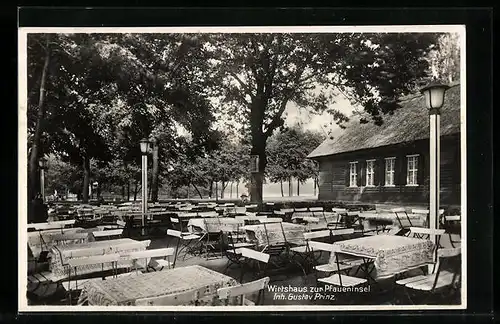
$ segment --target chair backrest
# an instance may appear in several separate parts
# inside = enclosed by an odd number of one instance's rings
[[[294,212],[294,209],[292,208],[284,208],[280,209],[281,212],[286,213],[290,213]]]
[[[273,214],[277,215],[281,215],[282,216],[286,215],[286,212],[282,210],[275,210],[274,212],[273,210]]]
[[[93,247],[95,248],[90,248],[80,249],[74,250],[69,253],[69,258],[75,258],[88,257],[98,255],[104,255],[105,253],[105,249],[101,247]]]
[[[110,230],[96,231],[92,232],[93,236],[97,238],[98,237],[105,237],[122,235],[123,233],[123,229],[112,229],[114,230]]]
[[[401,213],[406,212],[406,209],[402,207],[398,207],[396,208],[392,208],[391,211],[395,213]]]
[[[117,220],[116,223],[117,225],[121,227],[125,227],[126,226],[126,222],[121,220]]]
[[[242,256],[248,258],[252,259],[257,260],[264,263],[268,263],[270,256],[269,254],[261,252],[256,251],[251,249],[245,248],[241,248],[240,251]]]
[[[179,223],[179,218],[175,217],[170,217],[170,221],[173,223]]]
[[[101,264],[106,263],[117,262],[122,259],[121,258],[119,254],[106,254],[102,255],[96,255],[87,257],[79,258],[72,258],[68,260],[68,264],[72,267],[82,266],[89,265]]]
[[[410,227],[410,235],[413,234],[422,234],[432,236],[439,236],[444,234],[446,230],[442,229],[433,229],[418,227]]]
[[[411,212],[413,214],[427,215],[431,212],[427,209],[412,209]],[[440,216],[441,215],[444,213],[444,209],[440,209],[439,212]]]
[[[332,208],[331,211],[335,213],[343,213],[341,214],[347,213],[347,209],[345,208]]]
[[[180,231],[169,229],[167,229],[167,235],[176,237],[180,238],[182,237],[182,233]]]
[[[218,297],[221,299],[226,299],[238,296],[242,296],[242,304],[245,295],[250,294],[261,291],[261,290],[266,289],[270,281],[270,277],[265,277],[260,279],[235,286],[229,287],[219,288],[217,291]]]
[[[307,212],[308,210],[307,206],[306,208],[294,208],[294,212]]]
[[[307,240],[311,240],[317,238],[329,237],[330,235],[330,230],[321,230],[317,231],[309,232],[304,233],[304,239]]]
[[[330,228],[331,235],[334,236],[346,235],[353,234],[355,230],[353,229],[355,228],[346,228],[338,229],[332,228],[331,230]]]
[[[76,221],[77,220],[72,219],[70,220],[58,221],[48,222],[48,224],[58,225],[62,227],[68,226],[70,225],[74,225]]]
[[[307,243],[310,250],[311,249],[313,251],[324,251],[331,252],[335,250],[334,244],[325,243],[323,242],[314,241],[310,241]]]
[[[246,209],[248,208],[244,207],[235,207],[235,212],[239,214],[243,214],[246,213]]]
[[[162,257],[173,256],[174,254],[174,248],[158,248],[160,249],[155,249],[139,251],[136,251],[124,254],[121,256],[126,256],[130,259],[151,258],[158,257]]]
[[[324,208],[322,207],[311,207],[310,206],[309,211],[314,212],[323,212],[324,210]]]
[[[278,217],[274,218],[272,217],[268,217],[270,218],[265,218],[259,219],[260,222],[267,223],[279,223],[283,222],[283,219]]]

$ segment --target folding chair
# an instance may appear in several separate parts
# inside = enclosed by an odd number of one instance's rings
[[[409,216],[405,209],[406,208],[401,207],[399,208],[395,208],[391,209],[391,213],[392,211],[396,217],[397,221],[399,225],[400,229],[395,235],[400,235],[407,236],[409,233],[409,228],[414,226],[413,225]],[[402,220],[403,216],[408,222],[408,225],[404,225]]]
[[[324,243],[322,242],[311,241],[314,239],[328,238],[331,239],[331,234],[330,230],[322,230],[318,231],[304,233],[305,244],[300,246],[293,247],[289,250],[299,257],[301,262],[297,262],[306,278],[306,276],[310,269],[312,269],[317,262],[321,257],[322,252],[325,249],[315,249],[312,247],[323,246],[321,245],[313,245],[316,243]],[[315,252],[320,251],[319,256],[315,257]]]
[[[221,229],[221,221],[219,217],[214,218],[204,218],[205,230],[202,236],[201,241],[203,245],[204,252],[206,253],[206,259],[209,260],[210,256],[211,251],[215,257],[216,255],[218,252],[221,257],[223,253],[221,241],[223,233]]]
[[[438,262],[436,267],[432,273],[425,275],[421,275],[396,281],[397,285],[402,287],[409,302],[414,304],[418,297],[418,304],[426,304],[433,297],[437,295],[443,297],[442,301],[449,303],[450,296],[455,297],[460,294],[461,264],[461,248],[451,248],[449,249],[441,249],[437,251]]]
[[[241,248],[236,251],[242,256],[242,261],[240,262],[241,268],[240,279],[240,283],[244,283],[243,282],[244,275],[249,271],[246,270],[251,270],[254,276],[254,278],[262,276],[267,273],[267,266],[271,256],[267,253],[256,251],[252,249],[246,248]],[[264,264],[263,268],[260,264]]]
[[[195,234],[191,234],[183,235],[181,232],[176,230],[168,229],[167,232],[167,236],[169,236],[177,238],[177,240],[173,265],[174,268],[177,258],[178,258],[182,251],[186,250],[184,255],[184,259],[185,259],[186,255],[189,251],[190,245],[191,247],[192,242],[199,242],[199,241],[201,237],[200,236]]]
[[[322,219],[326,222],[324,223],[328,223],[323,207],[310,207],[309,210],[311,213],[313,217],[323,218]]]
[[[336,229],[340,228],[344,228],[346,227],[345,220],[345,216],[347,216],[347,209],[343,208],[332,208],[331,210],[332,212],[336,218],[333,222],[328,222],[327,224],[329,227],[332,226]]]
[[[440,219],[441,219],[441,226],[445,229],[445,233],[448,234],[450,243],[453,248],[456,248],[455,244],[457,244],[461,243],[461,216],[459,215],[442,215]],[[457,235],[459,238],[459,240],[455,240],[452,235]]]
[[[238,237],[234,240],[233,235],[235,233],[228,232],[226,237],[227,239],[227,247],[223,251],[224,256],[228,259],[226,266],[223,271],[224,274],[229,270],[232,265],[240,265],[242,257],[239,248],[249,248],[254,247],[255,244],[247,242],[239,242]]]
[[[441,246],[440,245],[440,240],[441,236],[445,233],[445,229],[432,229],[417,227],[410,227],[408,236],[411,237],[428,240],[432,238],[433,237],[435,237],[435,241],[436,243],[433,250],[433,255],[436,255],[437,252]],[[435,268],[436,264],[433,262],[429,264],[434,266]],[[423,270],[424,272],[425,274],[425,270]]]
[[[265,291],[270,281],[270,277],[265,277],[260,279],[250,282],[230,287],[219,288],[217,292],[219,299],[224,301],[225,306],[228,306],[231,298],[239,298],[240,304],[242,306],[251,306],[260,305],[264,298]],[[247,295],[258,292],[257,300],[254,302],[247,298]]]
[[[145,259],[145,266],[143,270],[147,272],[151,269],[155,271],[160,271],[166,268],[170,269],[174,267],[174,263],[170,261],[170,257],[174,256],[174,248],[159,248],[161,249],[156,249],[132,252],[126,255],[132,261],[133,267],[136,273],[138,273],[137,260],[141,259]],[[161,259],[152,259],[155,258],[160,258]]]
[[[365,285],[368,283],[368,280],[366,279],[348,275],[348,272],[353,266],[346,264],[340,263],[338,255],[340,253],[340,249],[337,245],[333,244],[329,246],[331,246],[331,251],[334,255],[334,264],[328,264],[328,266],[324,265],[316,267],[316,270],[326,272],[333,273],[327,277],[317,279],[317,282],[328,285],[331,285],[339,287],[348,287],[352,288]],[[346,274],[342,274],[343,271]]]
[[[119,254],[106,254],[102,255],[92,256],[81,258],[72,258],[68,260],[68,264],[70,267],[69,272],[68,281],[71,281],[72,270],[73,268],[76,288],[78,291],[78,280],[77,267],[82,266],[101,264],[104,272],[104,264],[111,263],[113,276],[116,276],[117,266],[118,260],[119,262],[121,258]],[[69,291],[69,300],[70,306],[72,301],[71,292],[71,288]]]

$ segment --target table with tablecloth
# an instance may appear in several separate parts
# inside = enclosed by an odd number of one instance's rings
[[[49,265],[49,269],[52,273],[55,280],[68,279],[70,267],[68,264],[68,259],[72,258],[76,255],[81,255],[83,252],[85,256],[108,254],[113,254],[117,253],[124,256],[123,260],[117,263],[117,268],[130,267],[133,261],[126,259],[125,255],[130,252],[143,251],[149,246],[150,241],[139,241],[126,238],[111,240],[97,241],[80,244],[71,244],[59,246],[53,246],[50,251],[51,259]],[[77,274],[80,275],[106,270],[111,270],[112,264],[96,265],[87,265],[77,267]],[[138,260],[138,266],[144,267],[144,260]],[[73,274],[74,269],[71,269]]]
[[[69,235],[77,233],[89,233],[88,237],[83,239],[84,242],[88,242],[94,240],[90,233],[93,231],[101,230],[96,228],[92,229],[86,229],[78,227],[73,228],[55,229],[39,231],[31,232],[27,232],[28,245],[34,257],[38,259],[38,257],[42,251],[49,251],[56,243],[52,238],[57,237],[64,233]],[[74,240],[74,242],[69,241],[65,241],[64,244],[72,243],[76,243],[83,240],[80,238]]]
[[[210,306],[221,305],[221,301],[217,298],[217,289],[237,285],[237,280],[225,275],[198,265],[195,265],[154,272],[85,283],[80,296],[80,302],[87,301],[89,305],[100,306],[135,305],[145,299],[153,297],[166,297],[173,302],[167,306],[186,305],[205,305]],[[181,298],[176,299],[176,297],[184,296]]]
[[[258,246],[272,245],[286,242],[301,245],[305,244],[304,237],[304,232],[306,231],[306,227],[302,225],[283,222],[281,223],[272,223],[253,225],[247,225],[241,228],[246,231],[246,237],[247,241],[254,243]]]
[[[417,267],[425,265],[433,262],[434,243],[430,240],[400,236],[382,234],[378,235],[358,238],[341,241],[333,243],[340,247],[340,253],[366,258],[374,261],[375,271],[372,276],[376,278],[380,278],[389,277]],[[335,254],[332,253],[329,262],[335,264]]]

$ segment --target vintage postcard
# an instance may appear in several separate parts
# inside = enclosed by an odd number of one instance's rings
[[[355,26],[104,28],[19,28],[19,312],[139,311],[292,311],[465,309],[467,305],[466,204],[466,149],[465,26],[457,25],[428,26]]]

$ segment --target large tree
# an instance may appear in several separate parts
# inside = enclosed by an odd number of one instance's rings
[[[340,124],[348,119],[331,105],[334,101],[335,88],[363,107],[377,125],[382,123],[382,114],[391,112],[398,107],[398,98],[414,90],[418,81],[426,75],[428,70],[428,63],[425,56],[435,42],[436,34],[401,34],[381,33],[375,34],[353,33],[321,34],[270,34],[229,34],[205,35],[206,43],[205,49],[212,54],[211,62],[217,74],[218,86],[221,90],[220,99],[225,109],[250,131],[251,137],[251,154],[259,157],[259,172],[252,173],[251,190],[251,201],[262,202],[262,186],[267,163],[266,142],[276,129],[283,125],[283,114],[288,104],[293,101],[298,107],[318,112],[329,111]]]

